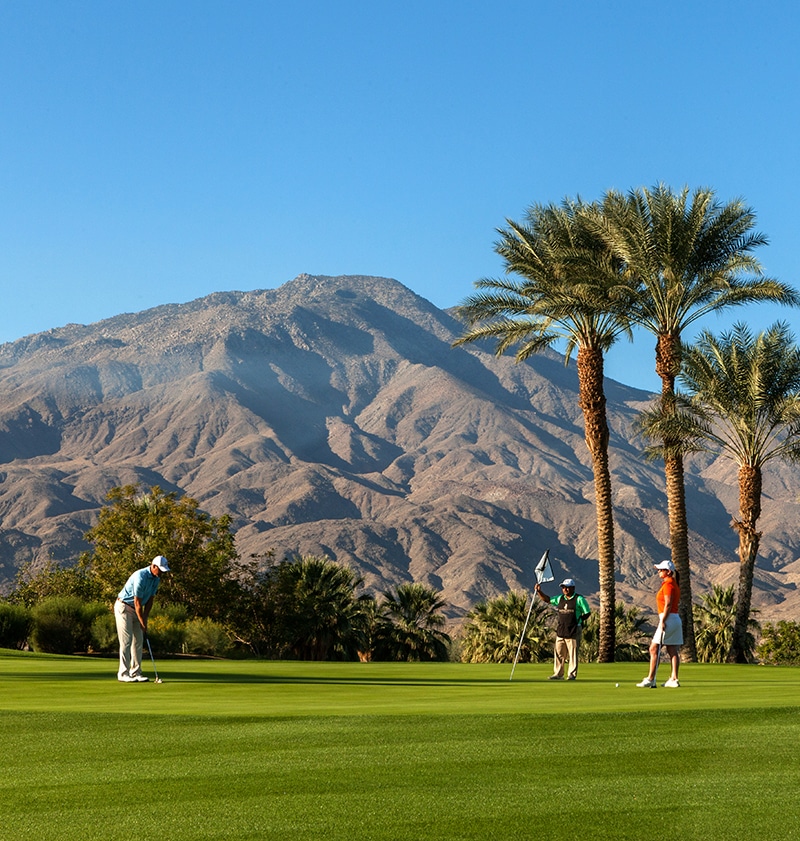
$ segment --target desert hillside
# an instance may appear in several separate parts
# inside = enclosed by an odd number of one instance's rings
[[[520,365],[475,347],[452,349],[460,323],[396,281],[370,277],[314,277],[303,275],[275,290],[218,293],[183,305],[169,305],[88,325],[71,325],[0,345],[0,581],[6,588],[22,562],[71,561],[88,546],[82,538],[112,486],[135,483],[191,495],[212,515],[232,514],[240,553],[323,553],[356,569],[373,592],[410,580],[440,588],[454,618],[483,598],[532,585],[534,565],[546,547],[555,559],[556,576],[569,572],[591,598],[597,591],[592,474],[583,436],[575,370],[553,352]],[[631,422],[651,395],[607,380],[619,568],[617,598],[650,608],[656,583],[651,563],[668,555],[666,505],[660,464],[644,461]],[[798,618],[800,565],[799,468],[775,465],[765,477],[762,548],[753,598],[761,619]],[[735,467],[723,461],[695,460],[686,465],[695,597],[714,583],[736,582],[736,540],[729,524],[738,502]]]

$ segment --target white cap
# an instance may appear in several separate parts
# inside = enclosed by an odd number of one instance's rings
[[[151,560],[151,564],[156,566],[163,572],[170,572],[170,568],[167,559],[162,555],[158,555]]]
[[[662,570],[666,570],[671,572],[675,572],[675,566],[671,560],[664,560],[659,563],[654,565],[656,569]]]
[[[561,582],[560,586],[563,587],[570,587],[574,588],[576,585],[575,586],[575,581],[571,578],[566,578]]]

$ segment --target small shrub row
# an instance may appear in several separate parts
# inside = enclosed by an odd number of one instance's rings
[[[0,647],[11,649],[21,649],[25,648],[32,630],[32,619],[30,610],[21,605],[6,603],[0,603]]]
[[[29,647],[40,653],[71,654],[78,652],[111,654],[118,650],[118,639],[114,614],[106,602],[86,602],[75,596],[58,596],[42,600],[32,608],[4,602],[0,603],[0,648],[21,649]],[[185,610],[173,608],[153,613],[150,618],[148,634],[153,650],[162,654],[189,654],[213,656],[224,656],[232,649],[231,640],[222,626],[208,619],[188,619]]]
[[[756,653],[763,663],[774,665],[800,665],[800,624],[794,621],[780,621],[776,623],[765,623],[762,629],[762,637]]]

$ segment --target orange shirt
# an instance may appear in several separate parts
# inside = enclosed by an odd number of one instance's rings
[[[670,609],[669,613],[679,613],[680,590],[673,577],[665,577],[662,585],[657,594],[657,610],[660,615],[663,612],[666,604],[669,603]]]

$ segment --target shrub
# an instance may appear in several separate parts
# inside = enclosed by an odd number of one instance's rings
[[[800,665],[800,624],[793,621],[780,621],[776,624],[766,622],[762,630],[762,638],[757,650],[758,655],[762,662],[774,665]]]
[[[57,596],[44,599],[32,609],[33,625],[31,640],[34,651],[48,653],[71,654],[77,651],[89,651],[92,638],[91,628],[95,619],[108,611],[107,604],[100,602],[86,603],[77,596]]]
[[[181,653],[184,649],[186,634],[186,611],[171,609],[151,614],[148,621],[148,635],[153,651],[164,654]]]
[[[32,628],[31,611],[22,605],[6,603],[0,603],[0,647],[12,649],[23,649],[27,642]]]
[[[116,626],[116,619],[112,612],[107,611],[95,618],[91,625],[90,631],[91,637],[91,650],[95,652],[108,653],[118,650],[119,643]]]
[[[185,627],[185,652],[193,654],[216,656],[224,656],[231,647],[231,641],[223,626],[209,619],[202,618],[189,621]]]

